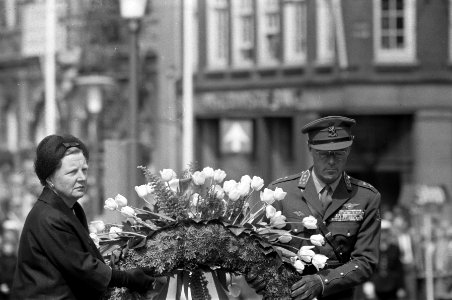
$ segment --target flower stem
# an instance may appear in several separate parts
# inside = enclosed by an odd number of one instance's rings
[[[130,207],[133,208],[135,210],[136,210],[149,214],[157,216],[170,221],[175,221],[175,220],[167,216],[157,213],[151,211],[138,208],[134,207]]]
[[[147,236],[133,232],[128,232],[122,231],[124,232],[115,232],[114,234],[118,235],[125,234],[137,236],[145,238]],[[108,236],[111,234],[109,233],[99,233],[96,235],[101,236]]]

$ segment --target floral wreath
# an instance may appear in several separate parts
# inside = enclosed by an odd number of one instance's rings
[[[142,209],[129,206],[126,198],[119,194],[114,198],[108,198],[105,202],[105,209],[119,212],[126,218],[122,224],[104,224],[102,220],[90,222],[90,234],[102,254],[113,268],[126,269],[137,267],[146,268],[146,272],[156,277],[165,276],[184,276],[185,293],[188,293],[188,285],[193,299],[210,299],[204,272],[211,272],[216,285],[221,287],[226,291],[230,290],[224,279],[224,274],[245,275],[265,284],[262,292],[264,299],[290,299],[290,286],[299,280],[307,267],[319,270],[325,266],[328,257],[314,253],[313,248],[324,246],[325,240],[321,234],[312,235],[309,239],[292,235],[290,230],[286,229],[286,217],[271,205],[276,201],[282,201],[287,194],[280,188],[270,189],[264,188],[264,182],[259,176],[243,175],[239,181],[231,180],[224,181],[227,175],[223,170],[206,167],[201,171],[185,170],[180,179],[172,169],[163,169],[159,175],[152,174],[148,168],[140,167],[143,171],[148,183],[134,188],[139,196],[147,203]],[[110,291],[109,299],[143,299],[147,296],[124,288],[115,288]],[[303,246],[298,250],[287,244],[294,238],[311,240],[312,246]],[[317,229],[317,220],[312,216],[307,216],[301,222],[306,229]],[[260,201],[252,201],[252,195],[260,191]]]

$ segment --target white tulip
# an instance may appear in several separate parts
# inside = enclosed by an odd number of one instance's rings
[[[214,172],[213,168],[209,167],[205,167],[202,171],[202,172],[205,176],[205,178],[213,178],[214,176]]]
[[[193,183],[196,185],[203,185],[205,182],[206,178],[205,174],[199,171],[197,171],[193,173],[192,176]]]
[[[122,207],[127,206],[128,201],[123,195],[119,194],[117,194],[115,198],[114,197],[116,204],[117,202],[118,207]]]
[[[282,190],[282,189],[277,187],[276,189],[275,187],[274,196],[275,200],[281,201],[280,200],[284,199],[287,193]]]
[[[264,185],[264,181],[261,177],[255,176],[253,176],[251,183],[251,188],[253,188],[253,190],[258,191],[262,189]]]
[[[104,208],[108,210],[114,211],[118,208],[118,204],[116,202],[113,198],[108,198],[105,202]]]
[[[227,175],[224,171],[220,169],[216,169],[214,172],[214,181],[218,183],[224,182],[223,181]]]
[[[134,209],[128,206],[123,206],[125,207],[122,207],[120,212],[122,212],[120,213],[126,217],[133,217],[131,218],[135,217],[135,213]]]
[[[225,181],[223,184],[223,190],[227,193],[228,193],[236,187],[238,183],[234,180],[230,179],[232,180]]]
[[[162,179],[164,182],[168,182],[173,179],[177,177],[177,174],[171,169],[164,169],[160,171],[160,176],[161,174]]]
[[[262,190],[260,193],[260,197],[261,201],[262,201],[270,205],[275,201],[274,196],[274,192],[271,190],[267,188],[265,188],[263,192]]]

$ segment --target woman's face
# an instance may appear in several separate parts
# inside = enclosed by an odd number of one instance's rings
[[[82,152],[79,152],[67,155],[62,158],[61,167],[56,170],[49,178],[52,183],[53,183],[55,191],[64,199],[75,202],[80,198],[84,196],[87,190],[87,178],[88,164]]]

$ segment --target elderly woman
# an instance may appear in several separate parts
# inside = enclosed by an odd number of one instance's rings
[[[12,299],[101,299],[108,287],[126,287],[133,290],[143,291],[151,289],[155,279],[147,275],[139,268],[123,271],[113,270],[107,265],[90,237],[85,213],[77,200],[85,195],[87,188],[88,159],[89,155],[86,146],[78,139],[70,135],[61,136],[57,135],[51,135],[44,138],[39,144],[36,152],[35,171],[44,189],[27,217],[21,236],[18,254],[18,261],[12,289]]]

